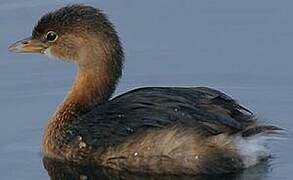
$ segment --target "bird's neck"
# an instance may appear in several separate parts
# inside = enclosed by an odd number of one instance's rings
[[[102,104],[110,98],[115,88],[115,83],[111,81],[109,76],[105,70],[100,69],[96,69],[88,69],[85,71],[79,70],[78,75],[77,73],[76,79],[71,89],[68,93],[62,104],[59,107],[56,114],[65,114],[72,113],[78,116],[90,110],[95,106]]]
[[[74,84],[62,103],[59,106],[57,110],[50,120],[44,135],[43,147],[43,151],[46,155],[62,153],[63,145],[65,148],[67,140],[66,128],[75,123],[82,123],[83,119],[79,117],[91,110],[96,106],[101,105],[107,101],[110,98],[121,75],[122,67],[123,53],[117,36],[115,42],[101,45],[97,44],[86,47],[84,49],[78,56],[76,61],[78,64],[78,72]]]
[[[67,111],[76,115],[80,115],[90,110],[95,106],[102,104],[110,98],[115,89],[117,83],[121,75],[122,64],[121,61],[121,56],[114,53],[117,53],[112,46],[106,46],[104,43],[103,46],[91,46],[84,48],[86,50],[79,56],[78,65],[78,72],[74,83],[71,89],[67,95],[63,103],[60,105],[56,114],[66,114]]]

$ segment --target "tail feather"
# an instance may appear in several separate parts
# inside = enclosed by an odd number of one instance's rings
[[[234,140],[236,147],[241,157],[245,167],[248,167],[256,165],[257,163],[270,157],[270,152],[266,145],[268,140],[273,139],[283,134],[285,130],[276,126],[268,125],[260,125],[258,126],[250,127],[243,131],[241,135],[240,136],[236,136]]]
[[[284,129],[276,126],[270,125],[259,125],[261,126],[256,126],[249,128],[242,132],[242,137],[249,137],[254,136],[258,134],[270,135],[277,134],[282,134],[283,131],[284,133]]]

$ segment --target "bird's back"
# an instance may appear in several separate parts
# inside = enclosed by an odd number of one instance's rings
[[[238,133],[255,124],[255,120],[251,112],[238,104],[231,98],[219,91],[204,87],[186,88],[151,87],[133,90],[116,97],[102,105],[97,107],[82,117],[86,122],[94,128],[105,128],[105,130],[96,133],[107,133],[111,132],[108,136],[113,136],[126,137],[139,131],[148,129],[163,129],[172,126],[178,126],[191,128],[201,132],[201,134],[208,135],[215,135],[223,133],[230,134]]]

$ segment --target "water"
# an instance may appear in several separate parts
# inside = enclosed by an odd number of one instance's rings
[[[190,0],[174,1],[164,0],[142,1],[96,1],[78,1],[99,7],[104,9],[116,26],[124,43],[127,61],[124,72],[124,76],[116,92],[121,93],[136,87],[147,86],[210,86],[221,90],[241,101],[241,103],[253,110],[260,119],[277,124],[288,129],[286,139],[272,142],[270,146],[275,157],[268,163],[246,171],[235,177],[222,177],[226,179],[262,179],[269,180],[278,179],[287,180],[292,179],[293,158],[291,154],[293,148],[291,128],[293,124],[290,116],[293,109],[293,50],[293,20],[292,1],[255,0],[239,1],[226,0],[218,1],[204,0],[194,1]],[[43,166],[40,146],[43,129],[48,119],[64,96],[74,78],[75,68],[73,64],[51,60],[41,55],[10,54],[7,50],[8,45],[16,40],[30,35],[32,27],[41,14],[57,7],[74,2],[69,0],[60,2],[56,0],[47,1],[37,0],[0,0],[0,108],[1,116],[0,137],[0,167],[1,179],[50,179]],[[117,173],[110,172],[110,177],[120,177],[128,179],[147,179],[152,177],[137,174]],[[182,177],[163,177],[168,179],[189,179]],[[80,167],[76,172],[86,173]],[[57,176],[58,172],[50,172]],[[158,179],[164,178],[153,176]]]

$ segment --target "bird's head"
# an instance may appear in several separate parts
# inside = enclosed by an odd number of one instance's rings
[[[104,56],[114,53],[109,51],[115,51],[118,56],[123,56],[122,47],[121,49],[119,38],[112,25],[101,11],[90,6],[82,5],[70,5],[51,12],[41,17],[37,24],[32,31],[32,36],[19,41],[10,46],[9,50],[13,52],[34,53],[40,53],[55,57],[58,59],[78,61],[82,61],[82,56],[86,56],[89,50],[97,56]]]

